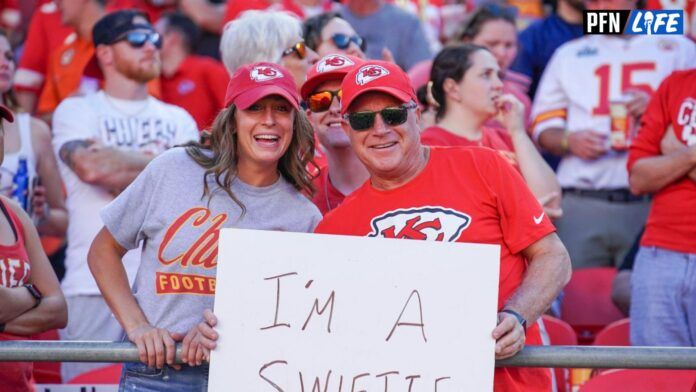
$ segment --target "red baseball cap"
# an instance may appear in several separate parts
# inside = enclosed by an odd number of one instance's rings
[[[14,121],[14,117],[12,111],[4,105],[0,104],[0,118],[3,118],[9,121],[9,122],[13,122]]]
[[[405,72],[396,64],[390,62],[376,61],[368,61],[359,66],[354,67],[344,78],[342,84],[342,97],[341,114],[345,114],[353,101],[359,96],[370,91],[377,91],[389,94],[403,102],[408,102],[411,100],[417,101],[416,95],[409,78]]]
[[[257,62],[259,63],[248,64],[238,68],[231,78],[229,82],[225,99],[225,108],[233,104],[240,109],[244,110],[259,100],[270,95],[280,95],[293,105],[295,109],[299,110],[300,106],[299,104],[300,100],[293,77],[285,68],[277,64],[265,62]]]
[[[322,83],[329,80],[343,80],[344,76],[355,67],[364,63],[364,60],[350,55],[335,54],[331,54],[322,58],[309,69],[307,73],[307,79],[301,88],[300,92],[302,99],[307,100],[309,95]]]

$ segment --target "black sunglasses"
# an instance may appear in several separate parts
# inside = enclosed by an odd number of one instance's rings
[[[301,60],[305,58],[307,53],[306,50],[306,46],[304,40],[302,40],[297,43],[291,47],[287,49],[282,53],[283,57],[296,53],[299,59],[301,59]]]
[[[377,113],[381,113],[380,114],[384,123],[390,126],[395,126],[400,125],[406,122],[408,115],[408,109],[414,109],[418,106],[414,103],[403,105],[399,107],[391,107],[385,108],[379,111],[368,111],[349,113],[344,115],[344,119],[348,121],[351,127],[355,131],[362,131],[367,130],[373,127]]]
[[[346,34],[341,33],[337,33],[333,35],[332,34],[331,39],[338,48],[344,50],[349,47],[351,42],[355,43],[363,52],[366,50],[366,44],[365,40],[361,37],[357,35],[350,36]]]
[[[157,49],[161,49],[162,45],[162,38],[160,34],[156,32],[152,31],[132,31],[125,34],[121,37],[116,39],[114,43],[122,41],[128,42],[131,47],[136,48],[141,48],[148,42],[152,43]]]

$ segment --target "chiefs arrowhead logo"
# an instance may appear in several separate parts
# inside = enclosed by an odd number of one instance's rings
[[[322,58],[319,62],[317,66],[317,72],[322,73],[331,71],[347,67],[354,65],[353,61],[346,57],[341,55],[329,55]]]
[[[272,67],[268,66],[255,66],[252,70],[250,74],[251,79],[257,82],[263,82],[278,78],[282,78],[283,74],[278,70]]]
[[[360,68],[357,72],[355,81],[359,85],[364,85],[381,77],[389,75],[389,71],[383,67],[378,65],[367,65]]]
[[[449,242],[457,241],[462,231],[469,226],[471,219],[469,215],[448,208],[427,206],[419,208],[393,210],[371,220],[372,230],[367,237],[401,238]]]

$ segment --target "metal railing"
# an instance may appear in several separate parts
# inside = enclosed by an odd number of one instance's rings
[[[573,368],[621,368],[652,369],[696,369],[696,348],[638,347],[562,346],[528,346],[514,357],[496,362],[497,367],[550,367]],[[83,341],[0,341],[0,361],[53,362],[139,362],[137,347],[130,343]],[[180,357],[181,349],[177,347],[177,362]]]

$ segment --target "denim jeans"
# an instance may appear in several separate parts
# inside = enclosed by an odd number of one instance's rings
[[[655,247],[641,247],[636,258],[631,280],[631,344],[643,346],[693,346],[696,342],[696,254],[683,253]]]
[[[156,392],[206,392],[208,387],[208,381],[209,369],[208,365],[190,367],[183,364],[181,370],[176,370],[166,365],[163,369],[150,368],[141,362],[124,364],[119,387],[119,392],[145,392],[149,391]]]

